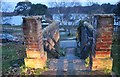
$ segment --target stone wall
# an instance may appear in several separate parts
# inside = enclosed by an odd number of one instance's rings
[[[114,20],[113,15],[108,15],[110,14],[104,15],[105,14],[101,15],[96,15],[93,17],[97,20],[96,25],[96,30],[97,34],[96,43],[95,54],[95,58],[93,58],[93,65],[92,69],[95,70],[102,70],[107,69],[111,70],[112,69],[112,65],[111,52],[112,40],[113,30],[113,26]]]
[[[37,16],[33,16],[35,17],[24,17],[23,20],[23,30],[24,36],[26,47],[26,52],[27,58],[24,59],[26,67],[37,68],[43,68],[45,66],[47,58],[47,55],[45,51],[44,53],[43,44],[43,37],[42,32],[41,21],[41,17]]]

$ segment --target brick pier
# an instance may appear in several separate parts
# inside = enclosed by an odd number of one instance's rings
[[[27,56],[24,60],[26,67],[37,68],[43,68],[45,66],[47,58],[47,53],[44,51],[43,46],[42,33],[41,18],[40,16],[35,16],[31,17],[24,17],[23,20],[23,30],[24,36],[26,47],[26,54]]]
[[[111,50],[112,42],[113,28],[114,19],[113,15],[108,15],[110,14],[104,15],[104,14],[102,15],[95,15],[95,20],[97,20],[96,23],[97,23],[96,26],[97,33],[96,42],[96,46],[95,50],[96,54],[95,53],[95,58],[93,58],[93,64],[92,69],[95,70],[102,70],[107,69],[111,70],[112,69],[112,65]]]

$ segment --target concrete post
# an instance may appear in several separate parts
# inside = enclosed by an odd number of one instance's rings
[[[26,46],[26,52],[27,58],[24,59],[26,67],[37,68],[43,68],[45,66],[47,58],[47,55],[44,51],[43,46],[42,33],[41,18],[40,16],[35,16],[33,17],[24,17],[23,20],[23,30]]]

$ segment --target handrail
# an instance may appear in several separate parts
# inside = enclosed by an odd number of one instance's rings
[[[82,46],[81,49],[80,53],[80,57],[83,59],[86,59],[88,56],[90,59],[90,63],[89,61],[90,65],[89,63],[90,67],[91,70],[92,68],[92,56],[95,56],[95,41],[96,33],[95,35],[96,31],[93,26],[89,23],[85,21],[80,24],[81,25],[80,28],[81,26],[80,31],[81,29],[81,34],[79,35],[81,35],[80,39],[81,37],[81,42],[80,40],[81,44],[80,46]],[[85,38],[82,37],[83,35]]]
[[[58,55],[59,56],[60,55],[58,50],[55,48],[58,47],[58,43],[59,41],[55,39],[57,38],[54,38],[54,35],[56,35],[56,32],[59,32],[59,27],[58,22],[54,21],[50,21],[49,20],[50,24],[42,30],[43,34],[43,38],[45,38],[43,40],[47,42],[49,45],[49,46],[53,47],[49,50],[49,48],[48,47],[44,47],[47,48],[48,51],[53,50],[54,50],[54,53],[55,51]],[[50,39],[55,43],[53,44],[47,40]],[[57,39],[59,39],[59,34],[58,37]],[[50,51],[49,53],[51,53]],[[54,55],[53,53],[52,55]]]
[[[89,23],[85,21],[83,25],[83,26],[87,28],[87,29],[90,34],[88,37],[88,39],[91,39],[92,41],[92,55],[95,56],[95,41],[96,35],[96,31],[93,26]],[[91,34],[91,38],[90,36]]]

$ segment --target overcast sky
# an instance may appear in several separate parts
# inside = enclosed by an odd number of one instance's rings
[[[49,2],[56,2],[54,1],[61,2],[61,1],[64,2],[62,1],[67,2],[80,2],[81,5],[86,6],[84,5],[88,4],[89,1],[101,4],[104,3],[108,3],[115,4],[119,1],[120,1],[120,0],[26,0],[27,1],[29,1],[35,4],[38,3],[44,4],[48,6],[49,8]],[[2,2],[8,2],[11,7],[12,7],[10,11],[13,11],[17,3],[21,1],[25,1],[25,0],[2,0]],[[4,9],[4,6],[3,7]],[[0,9],[0,11],[1,11],[1,10]]]
[[[100,3],[109,3],[114,4],[118,2],[119,1],[120,1],[120,0],[119,0],[26,0],[31,2],[34,3],[42,3],[53,2],[57,1],[58,2],[64,1],[66,2],[75,1],[73,2],[77,1],[75,2],[81,2],[82,3],[90,1]],[[24,0],[3,0],[1,1],[8,2],[15,2],[26,1]]]

